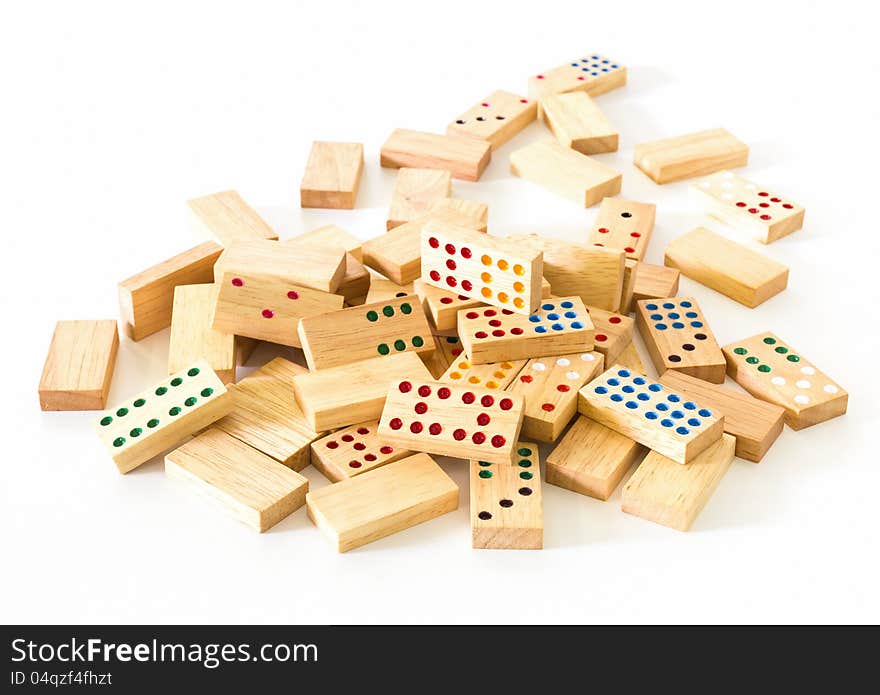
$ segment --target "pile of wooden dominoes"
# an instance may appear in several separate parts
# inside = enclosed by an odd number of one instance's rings
[[[589,156],[618,150],[618,133],[592,98],[626,83],[626,68],[603,56],[590,55],[530,77],[527,97],[497,90],[449,123],[447,135],[396,129],[381,148],[381,166],[399,169],[385,232],[365,242],[332,225],[283,241],[234,190],[188,201],[194,220],[214,238],[119,283],[121,314],[128,334],[135,342],[170,325],[169,376],[98,416],[94,426],[121,474],[166,451],[165,473],[224,503],[238,518],[263,532],[301,506],[342,552],[457,509],[460,489],[430,455],[469,460],[472,539],[475,548],[542,548],[543,532],[539,443],[555,443],[545,462],[545,482],[606,501],[632,465],[639,465],[622,490],[622,511],[686,531],[737,456],[758,463],[787,424],[795,431],[845,413],[848,394],[788,342],[768,331],[720,347],[695,297],[677,297],[679,272],[751,308],[786,288],[788,268],[705,228],[695,229],[668,244],[663,267],[642,262],[654,226],[655,204],[617,199],[623,175]],[[727,170],[746,165],[749,148],[728,132],[717,129],[636,145],[634,164],[658,184],[703,176],[692,189],[708,212],[768,243],[802,228],[804,208]],[[493,151],[540,117],[554,135],[510,154],[510,172],[588,207],[600,204],[597,222],[579,243],[535,236],[506,237],[487,234],[487,205],[451,197],[451,178],[478,181]],[[118,346],[117,320],[58,322],[38,390],[43,410],[105,409]],[[354,209],[363,166],[361,143],[314,142],[301,185],[302,207]],[[236,383],[236,367],[246,360],[258,340],[302,349],[305,366],[279,356]],[[631,340],[636,325],[660,378],[649,379]],[[311,463],[334,484],[308,493],[308,480],[298,472]],[[721,386],[728,374],[749,394]]]

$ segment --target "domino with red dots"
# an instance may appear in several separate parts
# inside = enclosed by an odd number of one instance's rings
[[[564,355],[552,358],[537,358],[529,360],[525,366],[507,389],[508,393],[520,394],[525,400],[522,435],[543,442],[555,441],[577,412],[577,399],[579,389],[601,372],[605,363],[602,355],[594,351]]]
[[[544,301],[536,311],[527,316],[516,314],[506,309],[499,310],[494,307],[460,311],[458,318],[458,332],[465,351],[473,364],[559,355],[593,350],[595,329],[589,314],[579,296],[550,298]]]
[[[445,383],[471,385],[496,390],[505,390],[526,364],[526,360],[506,361],[474,365],[465,358],[461,357],[452,362],[449,367],[437,380]]]
[[[508,141],[537,118],[537,101],[501,90],[499,89],[461,115],[447,127],[447,134],[472,137],[488,141],[494,151]]]
[[[802,228],[805,214],[804,208],[730,171],[721,171],[691,186],[691,189],[700,200],[707,213],[735,227],[742,227],[750,230],[755,238],[763,243],[770,243]]]
[[[594,349],[605,357],[605,364],[613,364],[632,340],[635,322],[631,317],[615,312],[610,312],[596,307],[589,306],[585,307],[595,327],[594,344]]]
[[[560,66],[535,74],[529,78],[528,93],[531,98],[540,99],[547,95],[575,91],[583,91],[592,96],[601,94],[626,84],[627,78],[626,67],[616,61],[597,53],[592,53],[575,58]]]
[[[382,440],[393,446],[402,446],[412,450],[466,459],[483,460],[510,465],[522,424],[523,400],[521,396],[474,387],[449,385],[436,382],[404,380],[395,380],[389,388],[378,431]]]
[[[614,198],[605,198],[601,203],[598,216],[589,237],[589,243],[596,246],[624,250],[627,258],[639,261],[643,258],[654,228],[656,207],[654,204],[622,200]]]
[[[539,250],[468,229],[432,220],[422,230],[421,247],[422,279],[425,283],[521,314],[528,314],[538,306],[541,301],[543,269],[543,252]]]
[[[413,452],[404,448],[392,446],[382,441],[377,432],[379,421],[367,421],[333,432],[311,444],[311,464],[332,482],[338,482],[372,470],[412,454]]]

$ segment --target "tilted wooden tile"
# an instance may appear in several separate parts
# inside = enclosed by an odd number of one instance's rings
[[[604,373],[582,388],[579,393],[578,408],[580,413],[682,464],[687,463],[721,437],[723,429],[723,416],[646,377],[634,373],[615,364]]]
[[[413,283],[401,285],[385,278],[373,277],[371,281],[369,291],[367,295],[365,303],[369,304],[382,301],[404,297],[413,294]]]
[[[741,227],[750,231],[754,237],[763,243],[770,243],[802,228],[805,212],[804,208],[730,171],[721,171],[691,186],[703,207],[709,214],[736,227]]]
[[[439,134],[402,129],[395,129],[383,145],[380,152],[380,164],[384,167],[409,167],[448,170],[454,178],[472,181],[478,180],[489,163],[491,155],[491,147],[489,143],[474,138]]]
[[[363,168],[363,145],[359,143],[314,141],[312,146],[300,188],[302,208],[315,208],[354,209]]]
[[[619,355],[617,359],[617,364],[644,376],[648,375],[634,342],[630,342]]]
[[[235,518],[260,532],[264,532],[304,505],[309,483],[305,477],[281,465],[276,461],[220,430],[211,428],[165,456],[165,469],[167,477],[185,482],[201,495],[224,505]]]
[[[592,98],[583,90],[546,96],[541,99],[542,118],[558,141],[562,145],[587,155],[618,151],[619,132],[610,122]]]
[[[344,297],[346,305],[353,306],[365,303],[372,285],[372,277],[367,267],[350,253],[346,253],[346,273],[336,293]]]
[[[358,261],[362,261],[362,240],[336,225],[331,224],[318,227],[295,237],[283,240],[283,243],[292,245],[305,244],[322,247],[341,247]]]
[[[649,243],[654,227],[656,206],[653,204],[609,198],[605,198],[601,203],[598,216],[588,239],[589,243],[602,247],[623,250],[628,258],[641,261]]]
[[[431,336],[431,330],[418,298],[414,294],[403,297],[304,318],[299,323],[299,336],[307,364],[312,371],[340,366],[367,359],[410,351],[429,354],[435,349]]]
[[[723,294],[740,303],[753,308],[785,289],[787,285],[789,268],[750,249],[704,228],[698,228],[672,241],[666,248],[664,263],[700,283]]]
[[[229,414],[216,422],[215,426],[294,470],[302,470],[309,462],[309,444],[323,434],[310,425],[298,404],[294,394],[293,383],[295,375],[308,373],[306,368],[278,356],[231,387],[233,407]]]
[[[477,386],[488,389],[505,390],[525,365],[527,360],[506,361],[476,365],[472,364],[464,356],[452,362],[447,370],[437,380],[444,383]]]
[[[637,274],[635,280],[635,286],[633,296],[634,301],[672,297],[676,296],[678,290],[680,273],[677,269],[664,266],[660,266],[639,261]]]
[[[162,381],[114,408],[105,411],[95,422],[95,430],[120,472],[127,473],[153,457],[177,445],[186,438],[226,415],[233,407],[232,396],[203,359],[184,370]]]
[[[584,207],[590,207],[600,202],[603,198],[617,194],[621,191],[622,177],[621,173],[599,161],[564,146],[554,140],[542,140],[515,151],[510,156],[510,171],[515,175],[535,183]]]
[[[447,134],[472,137],[489,142],[493,150],[504,144],[537,118],[537,101],[504,91],[498,90],[479,102],[448,125]]]
[[[635,322],[631,317],[615,312],[609,312],[596,307],[586,307],[595,328],[594,343],[594,349],[605,357],[605,364],[614,364],[618,357],[632,340]]]
[[[308,493],[306,500],[309,517],[330,540],[339,552],[346,552],[455,510],[459,502],[459,488],[431,457],[425,454],[414,454],[369,472]]]
[[[736,438],[736,456],[756,463],[760,461],[782,431],[785,412],[783,408],[722,386],[713,384],[691,376],[670,370],[660,377],[661,383],[690,398],[694,399],[725,416],[724,431]]]
[[[597,53],[589,53],[573,59],[566,63],[531,76],[527,85],[530,98],[541,99],[550,94],[582,91],[593,96],[599,95],[626,84],[627,78],[626,67],[616,61]]]
[[[726,364],[724,356],[696,300],[692,297],[676,298],[661,300],[644,300],[637,303],[636,314],[638,328],[656,370],[661,376],[668,370],[675,370],[715,384],[724,383]]]
[[[807,360],[800,352],[771,332],[766,332],[729,344],[722,349],[727,362],[727,372],[737,383],[754,396],[784,408],[786,412],[785,421],[792,429],[799,430],[846,413],[848,402],[848,393],[838,384]]]
[[[236,191],[230,190],[194,199],[187,202],[194,224],[201,230],[215,237],[224,247],[236,241],[259,240],[263,239],[278,240],[278,235],[259,215],[256,211],[247,204]]]
[[[543,549],[543,518],[541,480],[538,450],[537,444],[522,441],[517,443],[514,464],[472,460],[469,462],[470,472],[470,506],[473,548],[481,549]]]
[[[604,501],[612,495],[626,473],[647,451],[644,447],[627,437],[584,416],[579,416],[546,459],[545,482]]]
[[[209,283],[213,281],[213,267],[223,250],[215,241],[208,241],[145,270],[119,283],[118,288],[120,311],[126,332],[132,340],[137,341],[171,325],[174,289],[178,285]]]
[[[639,263],[632,259],[626,258],[622,285],[621,290],[621,301],[617,311],[622,314],[629,314],[632,310],[632,305]]]
[[[489,212],[488,205],[482,202],[451,197],[441,199],[430,205],[427,214],[450,223],[468,227],[481,232],[486,232],[488,227],[488,216]],[[466,223],[455,221],[458,219],[467,219]]]
[[[713,173],[725,169],[746,166],[750,148],[724,129],[712,129],[635,145],[634,152],[634,164],[656,183],[663,184]]]
[[[391,382],[379,426],[379,436],[388,443],[418,451],[467,459],[473,458],[507,464],[511,462],[521,426],[523,413],[523,399],[519,396],[477,387],[450,385],[432,381],[403,379]]]
[[[398,172],[386,225],[388,231],[402,224],[424,216],[435,203],[447,198],[451,195],[451,172],[440,169],[426,169],[401,167]]]
[[[454,361],[464,354],[463,348],[460,340],[457,335],[438,335],[434,334],[436,350],[434,354],[429,358],[424,361],[433,378],[438,379],[442,376]]]
[[[525,400],[522,436],[544,442],[555,441],[577,412],[578,390],[603,370],[604,360],[601,354],[593,352],[582,352],[551,358],[534,358],[529,361],[507,389],[509,393],[521,395]]]
[[[103,320],[84,320],[60,321],[56,323],[38,387],[40,406],[43,411],[98,410],[105,408],[116,361],[119,341],[116,319]]]
[[[704,507],[727,471],[734,458],[735,439],[730,435],[724,433],[721,438],[686,465],[681,465],[655,451],[649,452],[636,471],[624,486],[622,494],[622,511],[682,531],[687,531]]]
[[[413,454],[410,450],[391,446],[382,441],[378,434],[378,420],[373,420],[353,425],[336,431],[311,444],[311,462],[323,475],[333,482],[338,482],[361,474]]]
[[[308,423],[315,431],[325,431],[377,418],[381,415],[387,394],[389,385],[392,381],[405,379],[420,381],[429,379],[431,375],[416,352],[403,352],[294,376],[293,383],[297,402],[305,415]]]

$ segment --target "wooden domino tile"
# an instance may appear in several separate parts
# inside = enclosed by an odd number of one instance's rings
[[[480,549],[543,549],[543,519],[541,481],[538,448],[536,444],[521,441],[516,443],[515,464],[470,460],[470,506],[472,537],[472,547]]]
[[[230,190],[187,201],[187,205],[191,212],[191,219],[199,229],[216,238],[224,247],[236,241],[261,240],[278,240],[278,235],[259,215],[256,211],[247,204],[236,191]]]
[[[720,385],[712,384],[689,375],[673,371],[668,371],[659,378],[661,383],[690,398],[694,399],[725,416],[724,431],[736,438],[736,456],[756,463],[760,461],[783,430],[785,410],[773,404],[733,390]]]
[[[734,226],[748,229],[756,239],[766,244],[788,235],[802,228],[805,212],[803,207],[730,171],[722,171],[690,186],[708,213]]]
[[[300,320],[298,332],[307,364],[311,370],[326,369],[380,356],[386,356],[407,351],[428,354],[435,350],[431,335],[431,330],[419,300],[416,295],[408,295],[402,298],[393,299],[303,318]]]
[[[491,145],[487,142],[473,138],[424,132],[396,128],[385,142],[380,151],[380,166],[394,168],[407,167],[448,170],[454,178],[470,181],[478,181],[489,162],[491,155]]]
[[[376,469],[365,475],[360,475],[308,493],[306,497],[308,516],[332,543],[338,552],[345,552],[456,510],[459,502],[459,488],[431,457],[425,454],[415,454]]]
[[[627,369],[614,365],[579,391],[578,409],[580,413],[682,464],[690,462],[722,435],[724,416],[690,400],[673,390]]]
[[[342,295],[347,306],[353,306],[365,303],[372,285],[372,277],[366,266],[355,258],[353,254],[346,253],[346,272],[336,294]]]
[[[541,99],[551,94],[582,91],[592,96],[600,95],[627,83],[627,72],[625,66],[601,54],[591,53],[575,58],[564,64],[531,76],[528,82],[528,95],[534,99]]]
[[[294,376],[293,384],[296,400],[313,431],[326,431],[377,418],[382,414],[390,382],[400,380],[425,381],[431,376],[418,354],[411,350],[349,364]]]
[[[476,365],[470,363],[464,356],[452,362],[447,370],[437,380],[444,383],[478,386],[488,389],[505,390],[525,365],[527,360],[506,361]]]
[[[594,341],[594,326],[586,309],[578,297],[555,297],[543,301],[535,312],[527,316],[492,307],[460,311],[458,321],[458,333],[466,353],[473,364],[559,355],[593,350]]]
[[[584,416],[578,417],[559,443],[547,457],[545,465],[545,482],[604,501],[611,496],[628,470],[646,454],[646,449],[631,439]]]
[[[622,511],[680,531],[687,531],[705,506],[734,459],[735,440],[731,435],[723,434],[721,438],[686,465],[681,465],[656,451],[650,451],[624,486],[622,493]]]
[[[647,376],[647,372],[634,342],[630,342],[624,349],[617,358],[616,362],[621,366],[637,373],[643,376]]]
[[[295,237],[287,239],[282,242],[290,245],[307,244],[320,247],[341,247],[358,261],[362,261],[362,240],[336,225],[331,224],[318,227]]]
[[[165,472],[169,478],[184,482],[198,493],[225,506],[235,518],[260,532],[264,532],[304,505],[309,483],[305,477],[281,465],[276,461],[220,430],[211,428],[165,456]]]
[[[626,258],[638,261],[642,261],[654,228],[656,207],[654,204],[629,201],[606,197],[601,204],[597,218],[588,240],[592,245],[622,250],[626,253]]]
[[[786,412],[785,421],[792,429],[799,430],[844,414],[848,404],[848,393],[838,384],[807,360],[800,352],[771,332],[766,332],[729,344],[722,349],[727,362],[727,372],[737,383],[754,396],[784,408]]]
[[[39,383],[38,391],[41,410],[46,411],[97,410],[105,408],[116,361],[119,342],[116,319],[103,320],[87,320],[57,321]]]
[[[449,171],[438,169],[425,169],[401,167],[398,172],[386,225],[387,231],[425,215],[433,205],[451,196],[451,175]]]
[[[377,302],[400,298],[413,294],[413,283],[401,285],[385,278],[373,277],[370,284],[369,290],[365,299],[365,303],[370,304]]]
[[[463,354],[463,348],[460,340],[457,335],[434,335],[436,349],[433,355],[424,361],[433,378],[438,379],[444,374],[453,362]]]
[[[631,317],[615,312],[609,312],[596,307],[586,307],[595,328],[594,343],[594,349],[605,357],[605,364],[614,364],[618,357],[632,340],[635,322]]]
[[[489,209],[487,204],[477,201],[448,197],[439,200],[430,205],[426,214],[453,224],[458,224],[482,232],[486,232],[488,228],[488,219]],[[466,220],[466,222],[460,222],[456,220]]]
[[[115,408],[104,411],[95,423],[97,433],[120,472],[127,473],[155,456],[172,447],[226,415],[233,407],[232,397],[204,360],[200,360],[181,372],[165,379]]]
[[[175,286],[213,282],[213,267],[223,250],[215,241],[208,241],[145,270],[119,283],[118,290],[120,311],[126,333],[132,340],[137,341],[171,325],[174,290]]]
[[[383,442],[377,433],[378,421],[367,421],[338,430],[311,444],[311,461],[313,466],[332,482],[338,482],[365,473],[392,462],[411,455],[413,452],[403,448],[394,447]]]
[[[432,381],[403,379],[393,381],[387,391],[387,399],[380,419],[379,434],[383,441],[394,446],[403,446],[411,450],[466,459],[475,459],[507,464],[511,463],[522,422],[523,399],[518,395],[465,385],[448,385]]]
[[[555,441],[577,412],[578,391],[603,370],[604,359],[601,354],[593,352],[582,352],[550,358],[531,358],[506,390],[524,397],[524,411],[522,436],[544,442]]]
[[[712,129],[635,145],[634,152],[634,164],[658,185],[713,173],[725,169],[746,166],[750,148],[724,129]]]
[[[633,301],[673,297],[678,293],[680,273],[676,268],[655,265],[639,261],[633,295]]]
[[[603,198],[616,195],[621,192],[622,174],[601,162],[562,145],[554,140],[542,140],[517,150],[510,155],[510,170],[512,174],[523,178],[571,200],[584,207],[590,207],[600,202]]]
[[[493,151],[511,139],[537,118],[537,102],[531,99],[500,90],[494,92],[479,102],[448,125],[447,134],[472,137],[489,142]]]
[[[715,384],[724,383],[727,362],[696,300],[691,297],[676,297],[663,300],[644,300],[637,303],[636,320],[640,333],[657,372],[661,375],[668,370],[675,370]]]
[[[230,388],[233,404],[231,412],[215,423],[214,427],[222,430],[272,458],[287,467],[297,471],[306,467],[309,462],[309,445],[324,433],[310,426],[298,404],[294,394],[293,381],[295,376],[308,373],[308,369],[278,356]]]
[[[619,133],[599,108],[595,101],[586,93],[582,91],[547,95],[541,99],[542,118],[561,145],[587,155],[614,152],[618,149]]]
[[[631,314],[633,297],[639,266],[639,262],[626,257],[625,262],[623,281],[621,287],[621,301],[617,311],[622,314]]]
[[[664,263],[700,283],[746,306],[753,308],[785,289],[788,281],[789,268],[750,249],[704,228],[697,228],[669,243],[665,252]]]
[[[312,145],[309,157],[300,187],[301,208],[313,208],[354,209],[363,168],[363,145],[359,143],[314,141]]]
[[[464,227],[431,220],[422,229],[421,243],[422,279],[426,283],[470,297],[500,308],[527,315],[540,305],[542,290],[542,252],[523,247],[512,242],[468,229]]]

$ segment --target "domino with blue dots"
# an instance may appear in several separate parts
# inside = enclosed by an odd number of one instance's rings
[[[661,376],[668,370],[674,370],[711,383],[720,384],[725,380],[726,360],[696,300],[691,297],[672,297],[658,300],[650,299],[636,302],[636,323],[657,371]]]
[[[593,350],[595,330],[590,316],[579,296],[553,297],[543,300],[537,310],[529,315],[515,314],[511,311],[489,307],[483,307],[463,310],[458,313],[458,333],[464,349],[472,364],[477,364],[563,355],[587,352]]]
[[[627,78],[626,67],[617,61],[597,53],[588,53],[574,58],[557,67],[534,74],[529,79],[528,90],[530,99],[539,99],[552,94],[576,91],[583,91],[589,95],[594,96],[610,91],[626,84]]]
[[[723,431],[724,417],[661,384],[617,364],[580,389],[578,403],[580,413],[681,464],[686,464],[719,439]]]

